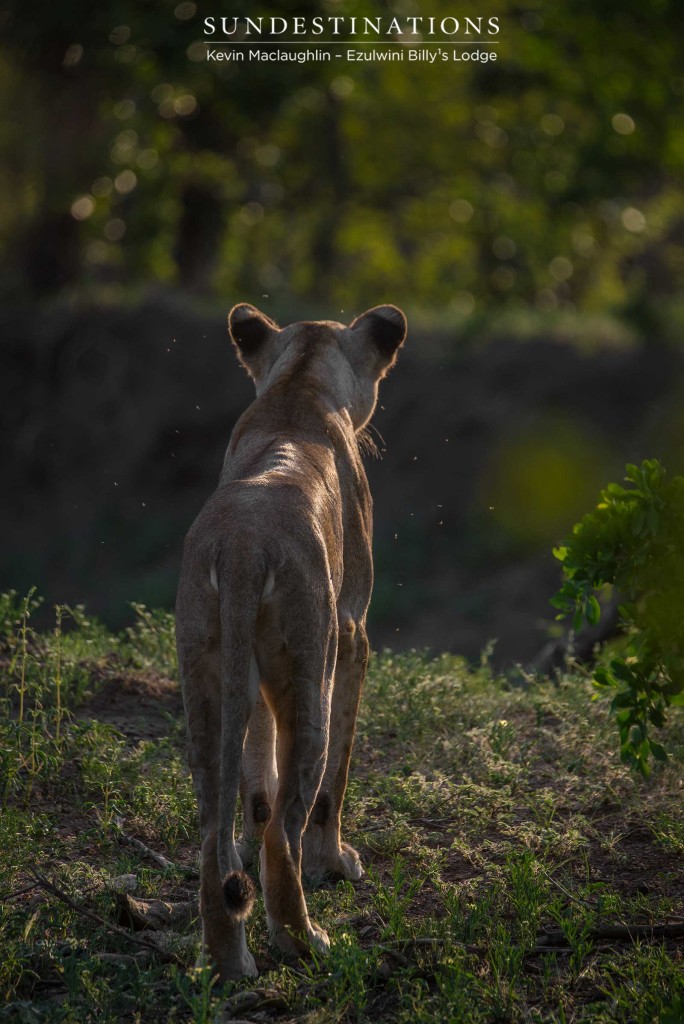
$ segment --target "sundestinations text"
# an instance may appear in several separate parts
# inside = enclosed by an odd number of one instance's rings
[[[499,20],[496,16],[485,19],[481,17],[469,18],[418,16],[384,18],[380,17],[343,16],[285,17],[208,17],[204,19],[204,37],[213,37],[217,32],[225,36],[239,37],[260,36],[282,36],[286,35],[320,37],[328,33],[332,36],[343,35],[352,39],[358,36],[402,36],[406,34],[449,37],[461,33],[465,35],[496,35],[500,32]]]

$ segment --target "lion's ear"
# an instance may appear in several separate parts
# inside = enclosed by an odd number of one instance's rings
[[[350,324],[350,329],[358,333],[375,348],[377,356],[379,375],[384,375],[395,362],[397,353],[406,338],[407,328],[406,318],[402,310],[395,306],[387,304],[374,307],[358,317]]]
[[[228,318],[229,331],[240,361],[254,379],[258,378],[263,370],[265,354],[270,342],[279,330],[277,324],[256,308],[248,304],[237,304],[231,311]]]

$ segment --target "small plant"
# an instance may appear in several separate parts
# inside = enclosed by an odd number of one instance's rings
[[[578,978],[585,960],[593,950],[593,943],[590,937],[591,931],[591,924],[589,920],[582,921],[565,906],[561,900],[555,900],[548,906],[549,914],[559,926],[572,952],[569,963],[571,974],[574,980]]]
[[[117,816],[121,816],[121,808],[118,803],[121,799],[124,769],[125,765],[124,754],[125,743],[109,726],[99,725],[97,729],[92,730],[88,737],[90,748],[82,754],[81,763],[82,778],[86,786],[93,794],[95,798],[91,805],[95,811],[103,829],[106,834],[115,830]]]
[[[507,865],[510,887],[510,899],[522,940],[532,945],[538,928],[546,887],[544,875],[533,854],[528,851],[509,856]]]
[[[369,955],[360,945],[356,935],[343,932],[332,946],[329,969],[329,994],[330,1002],[340,1014],[345,1008],[353,1021],[360,1020],[368,998],[369,986]]]
[[[438,965],[435,975],[435,984],[441,998],[442,1006],[449,1014],[449,1020],[467,1020],[472,1013],[473,1005],[476,999],[477,982],[473,972],[469,969],[466,956],[455,947]]]
[[[177,667],[175,633],[175,617],[172,612],[148,609],[144,604],[133,602],[131,606],[136,614],[135,623],[124,631],[124,640],[130,651],[133,663],[141,669],[154,668],[175,674]]]
[[[208,963],[202,963],[184,974],[174,968],[173,975],[177,990],[182,1000],[192,1013],[192,1024],[210,1024],[212,1017],[212,1005],[215,1001],[213,990],[217,981],[217,977]]]
[[[383,923],[382,939],[399,939],[408,937],[406,914],[414,898],[423,885],[423,879],[413,876],[407,863],[400,857],[396,857],[393,864],[390,884],[383,883],[375,872],[369,869],[368,874],[376,889],[373,899],[374,905]]]
[[[621,650],[595,669],[594,682],[602,693],[616,691],[611,704],[619,728],[622,759],[645,775],[649,774],[649,755],[663,762],[668,757],[664,747],[649,735],[650,727],[663,727],[670,705],[684,705],[684,477],[669,478],[658,460],[646,460],[641,466],[627,465],[626,488],[612,482],[601,493],[597,506],[577,524],[568,540],[553,552],[563,565],[564,583],[551,602],[560,612],[558,618],[573,615],[573,629],[578,630],[585,618],[593,626],[599,622],[602,612],[597,593],[612,586],[624,600],[619,609],[619,624],[626,642]]]
[[[36,588],[32,587],[22,601],[21,613],[19,621],[18,635],[15,641],[14,652],[9,673],[10,679],[16,667],[19,678],[13,688],[17,692],[19,701],[18,716],[18,721],[21,725],[24,721],[28,689],[28,679],[31,663],[35,660],[30,649],[30,643],[35,634],[29,624],[30,615],[38,607],[39,601],[32,599]]]
[[[55,700],[55,745],[59,750],[61,739],[61,730],[63,714],[62,703],[62,619],[63,609],[58,604],[55,608],[56,615],[55,638],[56,649],[55,654],[56,660],[54,674]]]

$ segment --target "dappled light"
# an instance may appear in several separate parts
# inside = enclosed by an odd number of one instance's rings
[[[631,3],[595,12],[585,5],[522,11],[508,0],[491,0],[487,13],[499,18],[499,59],[491,66],[465,62],[455,72],[424,64],[270,66],[267,82],[259,69],[226,62],[207,69],[197,4],[118,5],[117,10],[82,19],[78,2],[69,5],[59,29],[46,1],[34,6],[30,25],[11,4],[0,54],[0,96],[15,116],[1,134],[3,259],[33,259],[21,241],[64,208],[77,222],[68,264],[38,280],[21,261],[2,287],[15,296],[63,287],[97,289],[157,282],[215,295],[238,292],[255,301],[266,287],[276,307],[295,301],[364,306],[380,291],[401,288],[418,310],[437,302],[464,319],[500,307],[532,306],[544,311],[657,309],[676,300],[678,271],[682,264],[681,191],[683,151],[678,113],[684,87],[676,41],[682,28],[679,8]],[[429,15],[453,20],[446,0],[433,0]],[[36,116],[55,91],[59,98],[47,120]],[[33,140],[19,161],[24,126]],[[425,16],[427,4],[416,2],[410,9]],[[88,146],[75,144],[80,132],[88,135]],[[53,31],[51,47],[40,44]]]

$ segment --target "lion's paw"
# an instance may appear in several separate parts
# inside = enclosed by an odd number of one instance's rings
[[[235,964],[231,964],[231,968],[228,972],[220,971],[222,981],[231,980],[236,980],[242,977],[257,977],[259,972],[253,955],[248,951],[243,951],[239,959]]]
[[[319,954],[325,955],[329,952],[330,942],[328,935],[323,929],[309,920],[304,932],[295,935],[289,927],[275,927],[271,925],[269,929],[271,940],[286,957],[297,957],[304,956],[312,950]]]
[[[305,845],[303,869],[305,874],[311,883],[318,884],[326,880],[336,881],[342,879],[354,882],[358,881],[364,876],[364,870],[358,852],[347,843],[342,843],[339,849],[328,852],[320,851],[315,852]]]
[[[202,970],[207,968],[216,969],[222,983],[247,977],[257,977],[259,972],[253,955],[246,949],[240,951],[239,956],[235,958],[223,955],[217,963],[205,952],[201,952],[195,962],[195,970]]]
[[[340,857],[341,873],[345,879],[352,881],[358,881],[364,876],[364,871],[359,854],[353,847],[346,843],[342,843],[341,848]]]
[[[328,955],[330,948],[330,940],[327,932],[311,921],[307,933],[307,938],[310,945],[316,952],[323,955]]]

